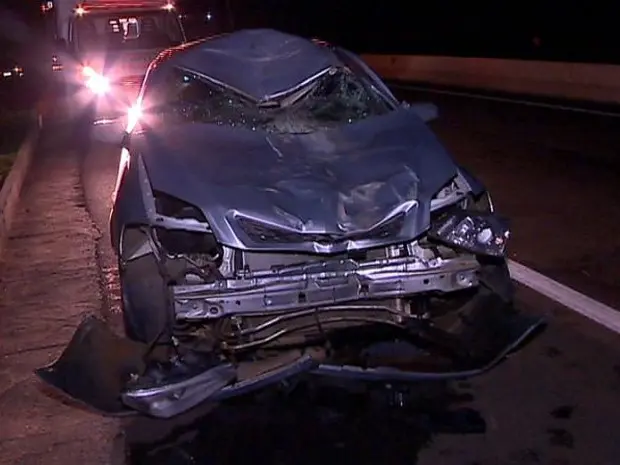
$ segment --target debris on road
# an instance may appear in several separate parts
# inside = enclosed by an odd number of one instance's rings
[[[67,341],[83,315],[100,312],[101,301],[94,250],[96,230],[85,208],[80,182],[78,154],[51,150],[49,137],[28,176],[20,206],[5,250],[0,269],[0,410],[4,419],[0,434],[0,465],[61,464],[86,463],[93,465],[111,463],[112,441],[117,429],[116,422],[59,402],[46,392],[33,373],[34,368],[52,360]]]

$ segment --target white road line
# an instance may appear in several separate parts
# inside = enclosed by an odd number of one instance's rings
[[[574,107],[523,100],[500,97],[489,96],[473,93],[458,91],[441,90],[412,85],[396,84],[391,84],[390,87],[398,89],[421,91],[422,92],[442,94],[493,101],[531,106],[567,111],[603,116],[620,118],[620,113],[593,110],[582,108]]]
[[[598,323],[616,333],[620,334],[620,311],[595,300],[539,273],[519,263],[509,260],[508,264],[511,276],[514,280],[582,315]],[[425,92],[451,95],[539,107],[613,117],[620,117],[620,113],[608,112],[528,101],[482,95],[473,93],[439,90],[411,85],[394,84],[390,87]]]
[[[572,289],[514,261],[509,260],[508,264],[511,276],[516,281],[555,301],[576,312],[598,323],[615,332],[620,334],[620,311],[608,306]]]

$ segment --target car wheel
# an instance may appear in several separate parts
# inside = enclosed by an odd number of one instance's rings
[[[151,343],[160,335],[163,342],[172,329],[173,317],[172,310],[169,304],[168,289],[164,279],[160,275],[154,255],[150,254],[128,262],[123,266],[119,265],[119,269],[123,314],[123,320],[126,336],[133,340],[146,343]]]

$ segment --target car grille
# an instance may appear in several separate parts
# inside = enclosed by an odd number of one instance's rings
[[[237,217],[237,222],[245,234],[252,240],[256,242],[289,243],[316,242],[320,244],[329,244],[342,242],[348,240],[368,240],[383,239],[393,235],[397,235],[404,225],[405,213],[400,213],[384,224],[377,227],[369,231],[349,234],[334,235],[305,233],[282,229],[274,225],[269,225],[247,218],[240,216]]]

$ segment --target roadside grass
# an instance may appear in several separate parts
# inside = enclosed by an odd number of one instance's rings
[[[34,112],[30,110],[6,111],[0,110],[0,189],[9,173],[20,147],[28,132],[34,116]]]

